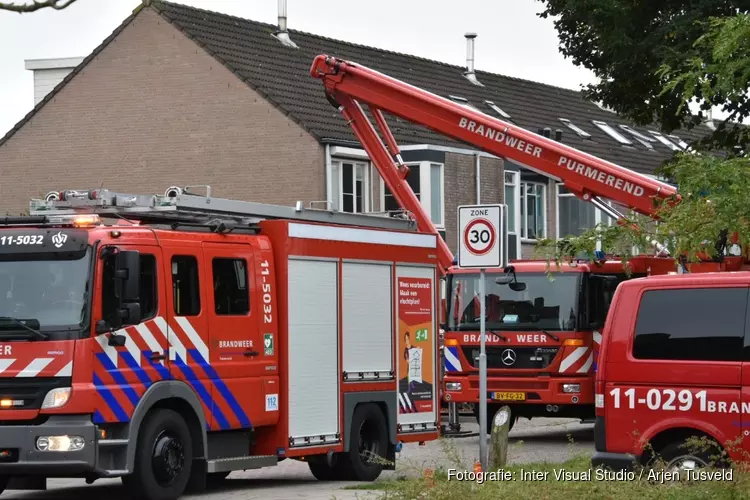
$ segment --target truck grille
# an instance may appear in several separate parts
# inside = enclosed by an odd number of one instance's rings
[[[10,399],[16,401],[23,401],[23,405],[15,405],[8,409],[17,410],[40,409],[45,396],[50,390],[60,387],[71,387],[71,377],[35,377],[33,378],[0,378],[0,399]],[[2,419],[2,409],[0,409],[0,419]]]
[[[554,359],[559,349],[555,347],[541,347],[486,346],[487,362],[487,367],[497,369],[546,369]],[[463,353],[475,369],[479,367],[479,360],[480,346],[463,346]],[[509,363],[512,357],[514,362]]]

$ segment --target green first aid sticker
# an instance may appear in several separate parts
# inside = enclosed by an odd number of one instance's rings
[[[428,339],[428,329],[420,329],[416,331],[415,340],[419,342],[420,341],[427,341]]]
[[[273,336],[273,334],[267,333],[265,334],[264,335],[264,355],[273,355],[274,351]]]

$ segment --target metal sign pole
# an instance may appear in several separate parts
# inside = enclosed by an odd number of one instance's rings
[[[487,471],[487,409],[487,368],[486,347],[485,294],[485,269],[481,267],[479,281],[480,309],[480,340],[479,373],[480,378],[479,385],[479,415],[480,437],[480,460],[482,471]]]

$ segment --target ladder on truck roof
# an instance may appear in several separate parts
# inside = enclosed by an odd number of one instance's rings
[[[154,224],[169,224],[173,226],[206,226],[221,231],[234,229],[235,225],[239,228],[254,229],[261,220],[279,219],[417,232],[416,222],[412,219],[379,213],[367,214],[357,214],[310,208],[304,208],[302,202],[298,201],[295,207],[217,198],[211,197],[211,186],[199,186],[206,188],[206,196],[199,195],[186,188],[170,188],[162,195],[117,193],[106,189],[70,190],[49,193],[45,199],[31,199],[30,204],[30,216],[45,217],[48,222],[62,221],[76,215],[96,215],[101,218],[118,219]]]

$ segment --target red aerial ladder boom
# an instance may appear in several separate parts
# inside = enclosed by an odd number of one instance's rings
[[[323,80],[327,97],[343,114],[399,204],[414,215],[420,230],[438,233],[407,183],[401,182],[408,174],[408,168],[403,163],[398,146],[383,116],[383,111],[469,144],[496,156],[511,159],[526,167],[561,179],[566,187],[581,199],[591,202],[617,220],[623,216],[603,202],[602,198],[613,200],[647,216],[655,217],[656,200],[677,195],[676,189],[670,185],[637,173],[483,113],[403,82],[361,65],[326,55],[317,55],[310,70],[312,76]],[[452,263],[453,255],[441,237],[440,242],[440,262],[445,271]],[[384,138],[384,143],[359,103],[367,104]]]

